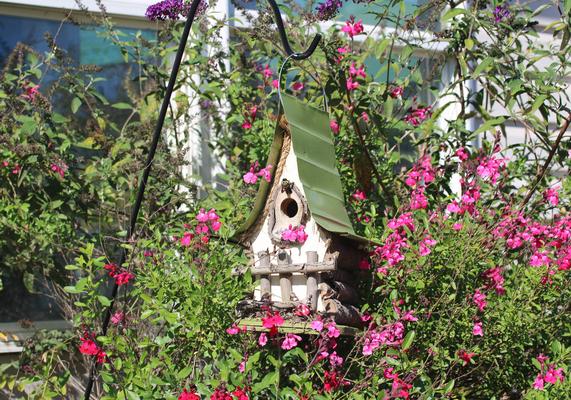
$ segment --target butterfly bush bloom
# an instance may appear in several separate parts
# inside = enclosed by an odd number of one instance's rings
[[[511,13],[507,5],[501,4],[503,5],[496,6],[493,12],[494,20],[495,23],[499,23],[510,18],[511,17]]]
[[[342,0],[325,0],[317,5],[316,10],[316,19],[323,21],[329,20],[333,18],[338,14],[339,10],[342,6]]]
[[[148,7],[146,11],[145,15],[150,21],[177,20],[182,17],[186,17],[190,10],[191,2],[183,0],[164,0]],[[197,16],[204,14],[208,5],[205,0],[201,0],[196,12]]]
[[[344,26],[340,29],[344,32],[352,39],[353,37],[363,33],[364,29],[361,18],[359,21],[355,22],[355,18],[352,14],[347,21],[346,21]]]

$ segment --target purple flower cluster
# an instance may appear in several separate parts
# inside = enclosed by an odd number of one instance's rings
[[[148,19],[153,21],[176,20],[187,16],[191,6],[190,2],[183,0],[164,0],[148,7],[145,14]],[[207,4],[206,0],[201,0],[201,1],[197,9],[197,15],[203,15],[208,5]]]
[[[499,23],[506,19],[510,18],[511,14],[507,5],[500,5],[496,7],[495,8],[493,12],[494,18],[495,23]]]
[[[331,19],[338,14],[339,10],[342,6],[342,0],[326,0],[318,4],[316,8],[316,15],[317,19],[323,21]]]

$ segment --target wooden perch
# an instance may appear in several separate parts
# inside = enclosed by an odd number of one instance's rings
[[[343,303],[346,303],[354,305],[358,305],[360,300],[357,292],[354,288],[347,284],[342,282],[337,281],[333,281],[329,283],[320,283],[319,286],[320,294],[324,300],[327,299],[334,299],[338,300]]]
[[[356,307],[349,305],[344,305],[339,301],[335,299],[328,299],[323,301],[325,312],[329,315],[333,316],[334,320],[337,324],[353,326],[358,327],[362,326],[362,322],[360,314]]]

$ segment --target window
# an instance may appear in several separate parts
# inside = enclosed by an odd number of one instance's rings
[[[104,67],[101,71],[93,74],[102,80],[96,83],[98,90],[112,103],[126,101],[126,95],[123,89],[123,82],[134,70],[133,65],[125,62],[119,49],[112,45],[102,36],[99,28],[93,26],[68,22],[62,23],[67,13],[60,9],[52,9],[28,6],[32,4],[40,4],[42,0],[23,2],[26,6],[2,5],[0,9],[0,68],[4,68],[17,43],[22,43],[42,54],[50,49],[45,38],[46,32],[55,38],[57,43],[77,65],[91,64]],[[62,319],[62,313],[56,302],[50,295],[50,282],[36,282],[34,294],[28,290],[25,280],[20,274],[0,270],[2,282],[0,296],[0,353],[13,353],[21,350],[20,342],[33,334],[35,329],[54,329],[68,326]],[[123,35],[132,36],[139,33],[147,40],[153,40],[156,35],[153,25],[146,22],[124,18],[113,18]],[[46,88],[59,77],[51,71],[42,78],[40,92]],[[69,101],[57,101],[55,106],[61,108],[60,112],[69,110]],[[146,6],[144,1],[137,1],[137,5],[133,10],[142,15]],[[117,109],[117,114],[126,111]],[[110,0],[106,3],[117,3]],[[123,0],[122,4],[130,1]],[[73,0],[69,6],[73,6]]]

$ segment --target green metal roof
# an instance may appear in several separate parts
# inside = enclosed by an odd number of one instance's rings
[[[300,177],[311,214],[321,227],[329,231],[343,234],[356,235],[348,216],[345,206],[342,184],[337,168],[333,138],[329,124],[329,117],[327,113],[304,103],[292,96],[285,94],[281,96],[284,113],[288,123],[298,167]]]
[[[307,104],[288,94],[282,94],[283,113],[287,121],[297,162],[299,174],[311,214],[315,219],[318,225],[327,230],[357,241],[371,243],[368,239],[356,235],[346,210],[341,179],[336,166],[336,159],[333,138],[329,124],[329,115],[325,112]],[[262,211],[273,182],[273,170],[272,172],[272,182],[268,183],[263,180],[258,191],[252,212],[243,226],[237,232],[244,233],[254,224]],[[273,166],[277,165],[283,142],[283,130],[278,122],[268,161]]]

